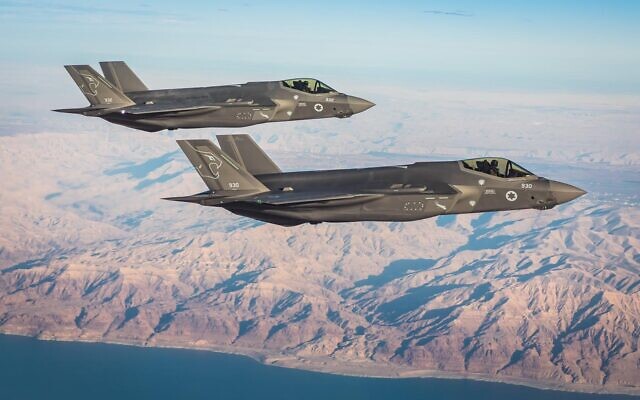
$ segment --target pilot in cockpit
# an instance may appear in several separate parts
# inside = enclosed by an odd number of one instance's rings
[[[310,91],[307,81],[299,80],[293,82],[293,88],[295,89],[309,93]]]
[[[494,176],[499,176],[498,161],[494,159],[494,160],[491,161],[488,173]]]

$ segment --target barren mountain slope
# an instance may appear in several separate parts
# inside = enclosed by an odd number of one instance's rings
[[[383,375],[425,375],[439,373],[528,382],[585,390],[640,391],[640,253],[640,212],[637,206],[619,201],[602,201],[595,195],[546,212],[527,211],[445,217],[409,223],[373,223],[329,224],[283,228],[233,216],[223,210],[164,202],[158,198],[202,191],[202,184],[170,138],[156,135],[115,133],[102,136],[75,134],[39,134],[0,138],[0,166],[4,183],[0,196],[0,331],[51,338],[207,348],[259,355],[279,364],[334,371]],[[332,157],[274,154],[286,170],[295,165],[325,168]],[[381,163],[373,155],[357,159],[341,158],[343,164]]]

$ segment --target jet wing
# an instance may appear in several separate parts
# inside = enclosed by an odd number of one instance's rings
[[[173,113],[180,113],[199,114],[218,110],[223,107],[217,105],[199,106],[173,106],[162,104],[147,104],[143,105],[130,106],[120,111],[124,114],[139,115],[149,115]]]
[[[300,205],[312,203],[325,203],[316,205],[336,205],[337,201],[341,204],[352,203],[362,203],[382,197],[382,194],[355,193],[321,192],[316,191],[310,192],[281,191],[283,192],[270,192],[262,193],[240,201],[262,204],[279,205]]]
[[[205,192],[189,196],[162,198],[165,200],[195,203],[207,206],[217,206],[226,204],[239,202],[280,206],[284,206],[288,205],[295,206],[312,205],[316,207],[363,203],[385,196],[381,194],[355,193],[319,192],[296,192],[292,191],[274,192],[268,192],[257,194],[245,191],[218,191],[214,193]]]
[[[199,104],[143,104],[131,106],[122,109],[122,114],[138,115],[143,116],[148,115],[169,114],[173,113],[180,114],[184,114],[188,113],[193,115],[205,113],[218,110],[223,108],[232,106],[239,107],[270,107],[275,106],[275,103],[268,101],[258,103],[253,101],[248,101],[244,102],[217,103],[205,105]]]

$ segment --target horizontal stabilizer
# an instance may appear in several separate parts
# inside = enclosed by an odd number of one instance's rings
[[[161,198],[164,200],[199,204],[205,206],[214,206],[241,201],[245,201],[251,198],[255,195],[255,192],[241,191],[219,191],[214,193],[210,192],[202,193],[189,196],[184,196]]]
[[[51,111],[58,112],[75,114],[79,114],[87,116],[100,116],[105,114],[112,113],[118,109],[108,106],[92,106],[88,107],[77,108],[61,109],[55,109]]]
[[[203,201],[208,200],[212,198],[211,194],[207,193],[202,193],[204,194],[199,194],[187,196],[172,197],[162,198],[164,200],[193,203],[202,204]]]

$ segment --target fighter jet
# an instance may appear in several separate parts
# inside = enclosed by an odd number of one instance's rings
[[[369,221],[411,221],[443,215],[524,209],[545,210],[577,198],[586,193],[581,189],[567,184],[537,176],[514,162],[503,158],[487,157],[455,161],[435,162],[420,162],[412,164],[369,168],[297,172],[282,172],[248,135],[223,135],[218,137],[222,150],[209,140],[177,140],[178,144],[197,171],[209,190],[189,196],[165,198],[171,200],[224,208],[235,214],[283,226],[293,226],[305,223]]]
[[[336,117],[345,118],[366,110],[375,104],[361,98],[340,93],[317,79],[304,78],[220,86],[173,89],[150,90],[123,61],[100,62],[104,77],[87,65],[66,65],[66,69],[91,105],[83,108],[59,109],[53,111],[98,117],[116,124],[151,132],[167,129],[215,127],[241,127],[270,122]]]

